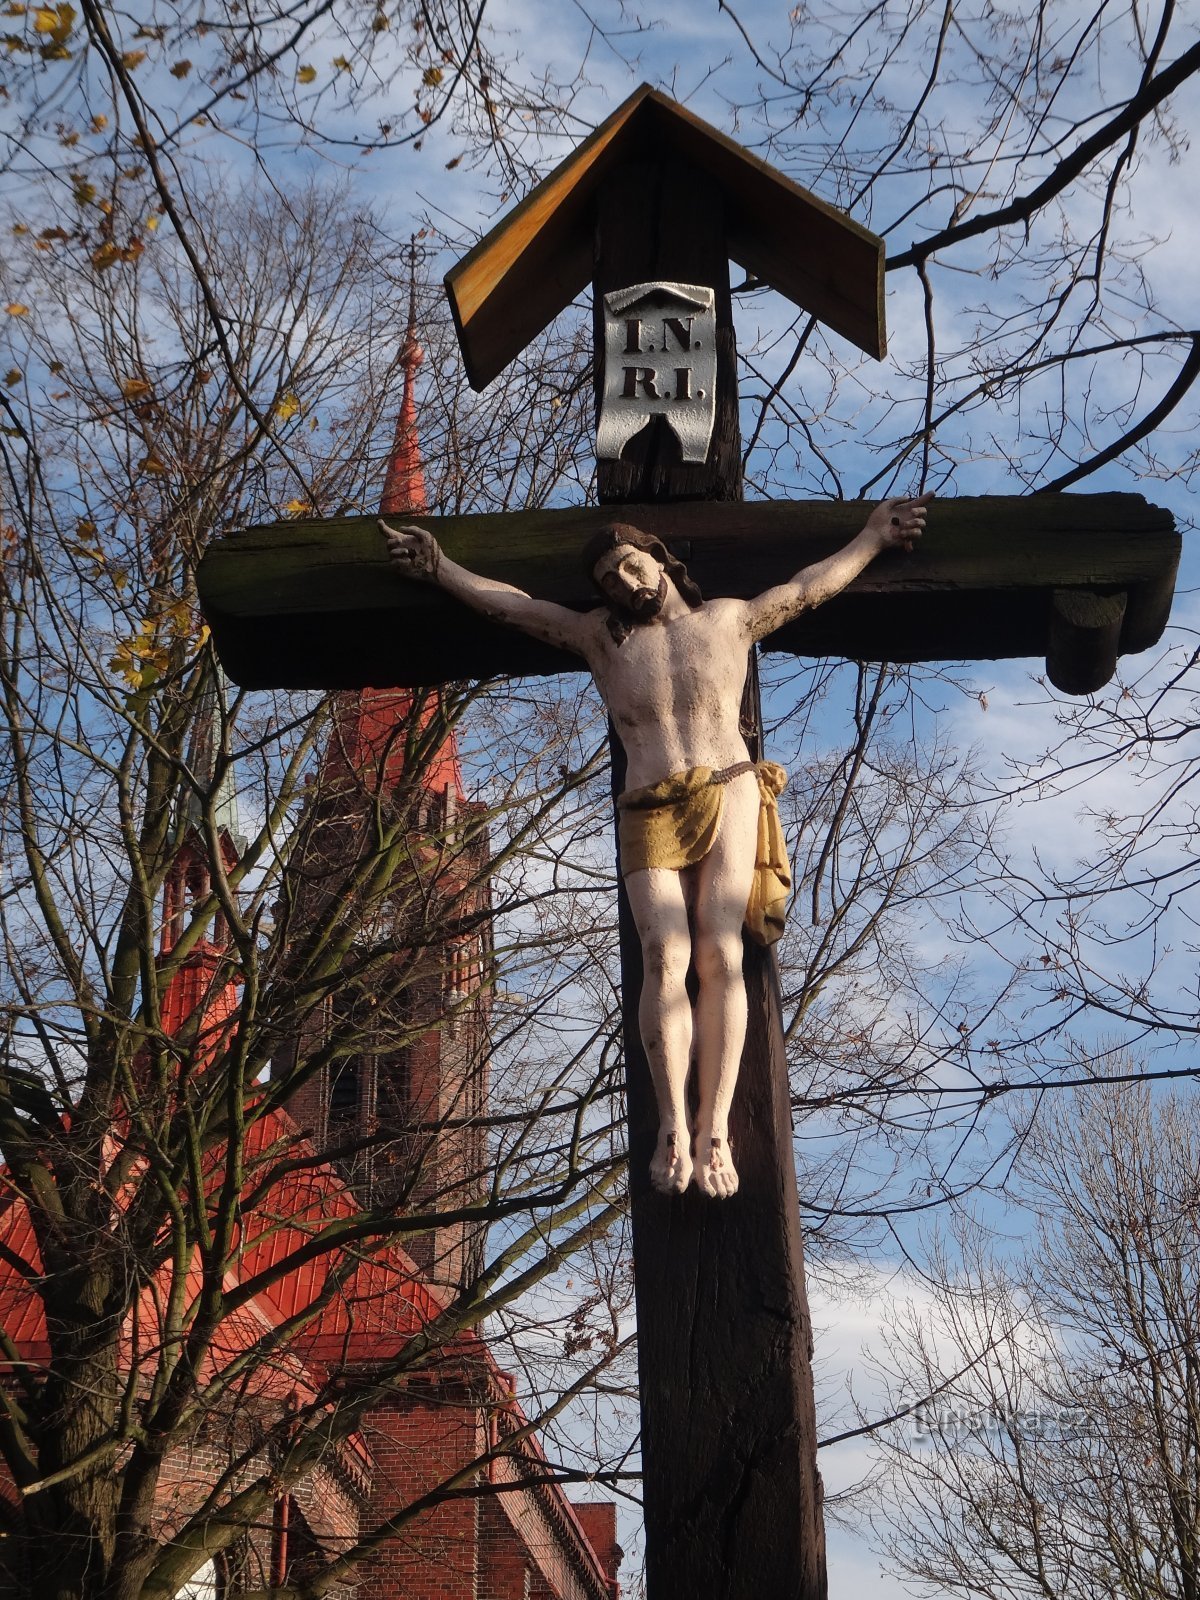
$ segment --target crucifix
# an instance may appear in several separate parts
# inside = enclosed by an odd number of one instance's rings
[[[710,1198],[731,1198],[739,1184],[729,1139],[729,1118],[747,1025],[743,931],[765,946],[781,934],[791,876],[775,799],[786,776],[774,763],[750,759],[743,706],[751,651],[759,640],[844,588],[873,559],[888,548],[910,549],[923,532],[928,496],[884,501],[848,547],[747,602],[723,597],[708,601],[661,541],[626,523],[611,523],[584,549],[583,564],[606,603],[584,614],[470,572],[448,558],[427,528],[381,524],[394,562],[407,577],[440,587],[475,611],[584,658],[609,711],[613,744],[623,751],[626,787],[616,795],[621,873],[643,955],[638,1027],[657,1101],[659,1129],[649,1177],[662,1194],[682,1194],[692,1180]],[[687,992],[688,967],[694,970],[697,989],[694,1006]],[[694,1077],[695,1118],[689,1108],[689,1082]]]
[[[314,520],[245,531],[213,546],[200,566],[199,591],[227,672],[246,687],[420,686],[471,676],[577,671],[609,648],[600,637],[580,650],[585,613],[597,617],[591,578],[608,594],[653,588],[677,557],[704,595],[742,603],[737,618],[799,571],[831,570],[872,513],[858,504],[742,504],[730,257],[874,357],[883,357],[882,242],[657,92],[643,86],[462,260],[446,281],[470,381],[482,388],[590,281],[594,286],[599,508],[425,520],[393,545],[400,562],[437,566],[428,531],[455,567],[570,613],[569,634],[515,632],[501,616],[471,615],[448,588],[418,584],[389,569],[389,551],[373,518]],[[647,1581],[651,1600],[708,1592],[729,1600],[818,1600],[827,1592],[808,1315],[777,970],[769,947],[747,939],[741,953],[747,1027],[724,1152],[736,1154],[737,1192],[701,1140],[699,1182],[681,1182],[686,1126],[666,1145],[639,1019],[643,942],[627,887],[620,888],[620,930],[642,1425]],[[1147,648],[1163,633],[1180,549],[1169,515],[1130,495],[977,498],[939,501],[928,539],[910,555],[886,550],[919,537],[924,509],[905,499],[877,514],[878,560],[862,561],[847,588],[816,610],[784,608],[772,631],[749,629],[768,649],[901,661],[1045,655],[1050,680],[1069,693],[1089,693],[1110,679],[1119,653]],[[620,694],[612,695],[614,796],[655,786],[646,754]],[[740,761],[712,752],[717,771],[763,761],[753,654],[747,683],[721,689],[742,699]],[[636,538],[603,532],[615,523],[651,537],[639,583]],[[749,772],[737,773],[739,816],[754,804]],[[580,552],[599,533],[608,548],[584,572]],[[621,672],[614,632],[610,670]]]

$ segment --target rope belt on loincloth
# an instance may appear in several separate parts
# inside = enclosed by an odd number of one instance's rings
[[[783,932],[791,875],[777,804],[788,775],[777,763],[744,761],[719,770],[701,766],[671,775],[658,783],[624,793],[617,799],[622,876],[651,867],[678,870],[699,863],[712,848],[721,818],[726,783],[745,772],[755,772],[760,794],[755,867],[745,918],[746,931],[759,945],[773,944]]]

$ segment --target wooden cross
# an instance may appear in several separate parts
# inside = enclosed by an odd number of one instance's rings
[[[595,284],[597,383],[603,381],[604,294],[652,282],[703,286],[716,292],[717,414],[706,461],[685,465],[667,419],[656,414],[617,460],[598,464],[600,508],[437,519],[430,524],[448,555],[470,569],[573,607],[596,603],[577,554],[590,533],[617,518],[663,536],[707,593],[749,597],[844,544],[862,525],[865,507],[849,504],[741,504],[740,447],[728,259],[733,258],[873,355],[883,355],[882,243],[656,92],[643,86],[453,270],[446,282],[471,382],[482,388],[591,280]],[[817,1600],[827,1592],[811,1369],[811,1344],[777,973],[772,954],[747,943],[744,966],[751,1017],[731,1131],[742,1187],[730,1202],[658,1195],[646,1180],[656,1129],[655,1101],[637,1027],[641,948],[622,894],[620,920],[641,1400],[648,1594],[655,1600],[710,1593],[728,1600]],[[879,559],[842,596],[771,637],[768,649],[901,661],[1045,655],[1050,680],[1071,693],[1091,692],[1110,678],[1119,652],[1144,649],[1160,636],[1169,611],[1180,546],[1169,515],[1130,495],[939,500],[923,549]],[[213,546],[200,566],[199,591],[227,672],[241,685],[342,688],[433,684],[462,677],[583,670],[580,661],[466,613],[445,595],[392,573],[373,517],[251,528]],[[613,742],[614,791],[622,789],[624,757]],[[645,369],[625,380],[630,393],[646,393]],[[670,391],[690,399],[686,377]]]

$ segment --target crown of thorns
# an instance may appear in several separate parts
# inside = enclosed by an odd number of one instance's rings
[[[689,576],[683,562],[673,555],[660,538],[626,523],[614,522],[603,528],[587,542],[582,551],[583,565],[594,586],[608,600],[595,575],[595,569],[603,556],[621,546],[629,546],[650,554],[672,580],[681,596],[690,607],[697,608],[704,602],[700,588]]]

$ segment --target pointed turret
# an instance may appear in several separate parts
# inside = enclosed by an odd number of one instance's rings
[[[416,374],[425,356],[416,336],[416,289],[415,271],[411,275],[408,321],[400,358],[402,377],[401,404],[385,479],[380,509],[382,515],[425,514],[428,509],[417,421],[415,390]]]
[[[359,693],[340,696],[334,712],[334,727],[326,757],[323,783],[336,783],[351,775],[358,782],[386,790],[403,780],[410,765],[408,750],[409,724],[415,700],[411,691],[368,688]],[[429,510],[423,469],[416,401],[416,377],[425,356],[417,336],[416,295],[416,241],[410,243],[410,283],[408,317],[400,352],[401,400],[380,503],[380,514],[390,518],[427,514]],[[452,812],[464,795],[455,739],[452,731],[432,759],[423,761],[422,787]],[[419,726],[423,730],[435,714],[439,703],[433,699],[420,713]]]

